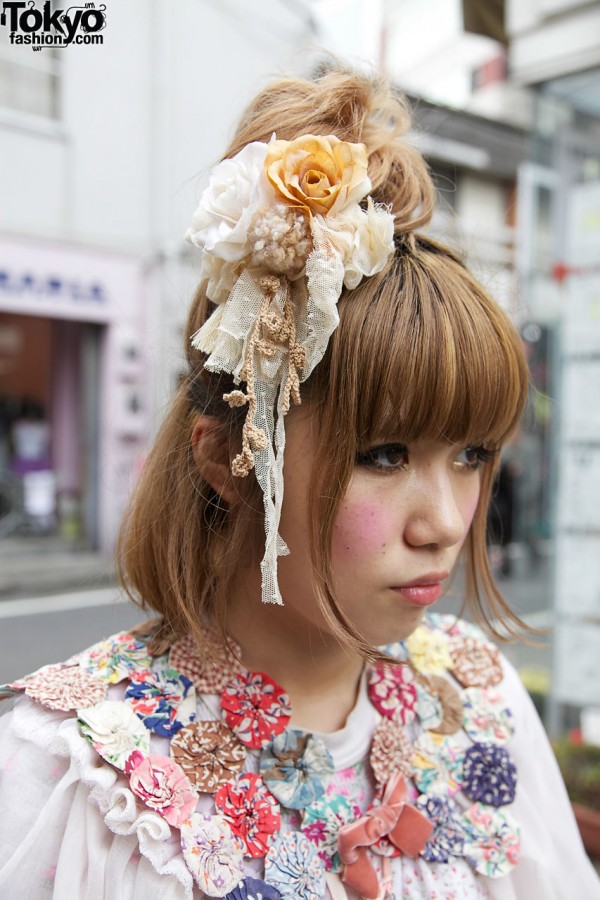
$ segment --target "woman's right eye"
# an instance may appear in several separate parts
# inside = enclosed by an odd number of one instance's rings
[[[358,454],[356,460],[356,465],[391,472],[406,469],[408,465],[408,450],[404,445],[395,443],[376,446]]]

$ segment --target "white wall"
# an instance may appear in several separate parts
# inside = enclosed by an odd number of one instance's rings
[[[185,229],[199,191],[196,174],[205,170],[223,151],[235,119],[249,98],[274,75],[303,68],[308,56],[298,50],[313,39],[304,19],[276,0],[262,0],[259,11],[250,10],[245,0],[228,0],[227,4],[181,0],[122,0],[108,7],[103,46],[72,46],[62,51],[62,116],[59,123],[37,122],[14,113],[0,118],[0,229],[149,253],[164,241],[177,239]]]

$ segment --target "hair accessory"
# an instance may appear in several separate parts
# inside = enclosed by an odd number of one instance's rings
[[[248,406],[240,452],[232,462],[232,474],[243,478],[254,467],[264,497],[266,546],[261,568],[263,602],[283,603],[277,581],[277,558],[290,552],[278,532],[283,497],[284,417],[292,403],[300,404],[300,384],[307,379],[324,354],[330,337],[339,322],[337,303],[343,288],[355,289],[364,276],[371,276],[382,270],[393,251],[393,216],[387,207],[375,204],[368,194],[372,186],[367,174],[367,153],[364,145],[308,134],[291,141],[252,142],[214,168],[185,238],[202,249],[201,276],[206,282],[206,294],[218,306],[192,339],[193,345],[207,355],[205,366],[209,371],[231,373],[236,384],[245,382],[245,388],[223,395],[231,407]]]

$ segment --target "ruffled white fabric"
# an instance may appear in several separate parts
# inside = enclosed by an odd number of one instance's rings
[[[199,900],[181,853],[178,835],[158,814],[142,807],[128,788],[126,777],[106,765],[80,733],[74,718],[65,713],[52,712],[25,698],[16,701],[14,710],[0,719],[0,897],[16,900]],[[506,745],[517,766],[519,777],[516,801],[511,809],[522,828],[522,854],[517,868],[504,878],[490,879],[476,875],[463,859],[454,865],[430,864],[422,859],[393,859],[393,892],[397,900],[429,900],[433,897],[472,900],[488,897],[497,900],[599,900],[600,883],[582,848],[571,809],[546,735],[514,669],[505,662],[505,678],[501,688],[515,718],[515,737]],[[345,779],[340,767],[352,765],[361,755],[356,735],[370,735],[376,723],[370,703],[366,702],[364,680],[358,701],[344,731],[324,736],[334,752],[341,785]],[[329,897],[343,896],[336,889],[331,878]],[[202,705],[202,717],[218,713]]]
[[[104,763],[78,729],[76,719],[62,713],[54,713],[23,697],[3,720],[0,732],[0,791],[2,815],[0,821],[0,896],[17,900],[42,900],[48,896],[60,900],[170,900],[192,900],[199,895],[193,891],[193,880],[181,854],[179,836],[158,814],[138,805],[123,776]]]

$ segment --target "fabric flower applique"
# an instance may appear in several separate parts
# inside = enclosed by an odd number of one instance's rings
[[[181,824],[181,843],[184,859],[202,892],[211,897],[223,897],[236,888],[243,877],[243,862],[244,846],[242,841],[234,836],[226,822],[219,815],[205,816],[195,813]]]
[[[416,669],[423,674],[438,675],[443,675],[452,667],[448,638],[442,633],[434,631],[424,626],[419,626],[406,640],[410,660]]]
[[[371,184],[367,174],[367,153],[364,145],[344,142],[333,136],[304,135],[292,141],[274,140],[267,147],[265,166],[267,177],[277,193],[293,206],[301,206],[311,213],[324,215],[334,215],[353,203],[358,204],[370,190]]]
[[[381,715],[390,718],[395,718],[402,724],[408,724],[413,721],[416,715],[417,703],[417,692],[414,673],[408,665],[377,665],[372,667],[369,672],[368,683],[368,692],[370,700]]]
[[[191,782],[198,791],[206,793],[213,793],[241,772],[246,758],[246,749],[224,723],[217,721],[203,721],[192,723],[180,729],[171,741],[170,748],[171,755],[187,774]]]
[[[491,687],[500,683],[503,678],[503,673],[498,649],[492,643],[468,636],[452,638],[450,642],[450,651],[452,659],[451,669],[454,676],[464,687]]]
[[[260,762],[260,773],[270,791],[283,806],[292,809],[302,809],[320,797],[325,791],[325,782],[333,772],[334,767],[331,755],[322,741],[317,737],[295,730],[290,729],[275,738],[262,752]]]
[[[135,749],[147,756],[150,752],[150,734],[143,723],[127,703],[120,701],[104,700],[92,707],[79,709],[77,713],[80,729],[83,735],[89,739],[100,756],[117,768],[123,770],[127,760]]]
[[[270,848],[265,861],[265,877],[268,882],[276,887],[284,900],[321,900],[325,893],[325,869],[312,842],[302,832],[290,832],[279,835]]]
[[[158,812],[171,825],[178,827],[194,812],[198,799],[186,775],[179,765],[169,757],[153,754],[146,756],[136,749],[129,757],[125,765],[125,771],[130,777],[130,788],[148,807]]]
[[[207,629],[207,636],[214,650],[212,655],[201,654],[196,643],[191,635],[186,635],[176,640],[171,647],[169,653],[169,667],[175,669],[190,680],[198,693],[220,694],[223,689],[235,676],[239,668],[237,658],[242,652],[237,644],[230,642],[229,649],[222,646],[216,633],[211,629]]]
[[[67,711],[93,706],[106,698],[107,690],[105,685],[89,674],[76,667],[63,668],[51,667],[45,667],[36,674],[25,680],[25,693],[34,700],[51,709]]]
[[[225,900],[281,900],[281,895],[276,888],[259,879],[248,877],[241,880],[236,887],[226,895]]]
[[[378,784],[384,786],[395,772],[399,772],[409,778],[412,773],[412,767],[413,747],[400,724],[393,720],[384,718],[378,725],[373,736],[370,755],[370,763]]]
[[[460,694],[444,676],[429,675],[424,679],[424,683],[418,684],[418,711],[421,724],[425,730],[431,730],[441,734],[454,734],[460,729],[463,718],[463,706]]]
[[[429,689],[428,683],[424,681],[417,684],[417,711],[420,724],[425,731],[435,730],[442,724],[443,718],[443,711],[440,697],[435,693]]]
[[[434,830],[426,846],[421,855],[428,861],[445,863],[453,856],[458,857],[462,855],[465,837],[465,832],[461,822],[460,809],[452,799],[433,795],[432,796],[422,795],[417,800],[416,806],[434,823]]]
[[[125,700],[130,703],[135,712],[149,729],[162,737],[171,737],[184,726],[194,720],[196,715],[196,699],[195,690],[190,680],[175,670],[165,666],[160,666],[159,661],[154,661],[154,670],[147,670],[136,674],[129,683],[125,693]]]
[[[258,210],[274,199],[274,193],[264,172],[267,144],[260,142],[250,142],[235,157],[224,160],[213,169],[208,185],[194,214],[191,226],[186,233],[186,239],[206,252],[202,256],[215,256],[230,263],[242,260],[249,252],[248,234],[250,225]],[[214,297],[209,296],[214,302],[218,302]]]
[[[382,647],[383,652],[387,654],[387,655],[396,659],[400,662],[407,661],[409,656],[408,649],[406,645],[406,641],[397,641]]]
[[[231,782],[220,788],[215,795],[215,805],[235,835],[244,841],[246,855],[255,858],[265,857],[272,837],[279,830],[281,823],[279,805],[258,775],[249,772],[241,775]]]
[[[511,711],[506,705],[501,692],[494,688],[478,688],[474,687],[464,690],[462,694],[463,712],[463,728],[470,738],[474,741],[504,744],[510,739],[514,732],[513,718]]]
[[[482,631],[478,626],[466,620],[458,618],[453,614],[449,614],[429,612],[426,617],[429,624],[446,635],[450,638],[459,637],[471,637],[482,640]]]
[[[286,692],[275,681],[264,673],[241,673],[229,684],[225,687],[221,695],[221,706],[226,722],[244,745],[252,749],[261,749],[271,742],[276,735],[280,734],[287,728],[291,715],[290,701]]]
[[[323,796],[305,808],[301,828],[301,832],[315,845],[317,852],[327,871],[340,872],[342,867],[337,850],[337,841],[339,829],[344,825],[349,824],[361,815],[361,809],[344,796]]]
[[[25,691],[28,683],[39,676],[55,671],[76,666],[78,666],[82,654],[76,654],[65,661],[57,664],[46,664],[21,678],[6,684],[0,685],[0,699],[17,695]]]
[[[146,645],[127,632],[121,632],[103,641],[99,642],[87,650],[80,661],[80,666],[89,673],[96,676],[100,680],[112,684],[117,683],[124,679],[133,677],[136,672],[148,670],[151,665],[151,659]]]
[[[518,824],[510,813],[503,809],[495,809],[476,803],[463,814],[462,819],[466,834],[463,853],[470,865],[478,872],[489,877],[500,877],[510,872],[519,862],[521,847],[521,834]]]
[[[463,764],[464,791],[470,799],[496,807],[507,805],[514,801],[516,788],[516,768],[505,748],[489,743],[482,743],[478,742],[470,746],[466,751]]]
[[[463,772],[464,750],[452,736],[445,736],[431,732],[423,733],[414,746],[414,754],[412,759],[413,779],[421,792],[426,793],[434,792],[443,795],[452,796],[463,788]]]

